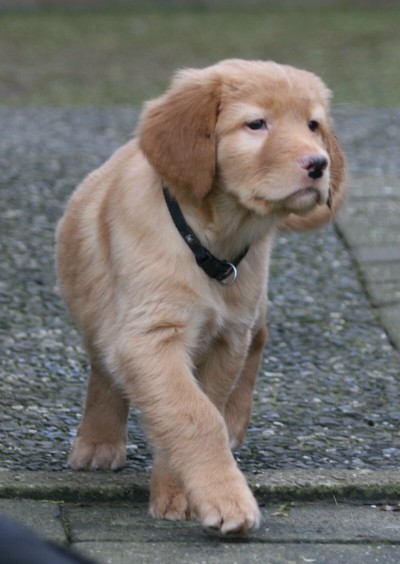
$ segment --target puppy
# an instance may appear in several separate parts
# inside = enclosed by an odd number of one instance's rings
[[[227,60],[205,69],[178,71],[167,93],[145,105],[135,138],[117,151],[105,164],[88,176],[73,194],[58,228],[58,273],[60,290],[83,336],[91,366],[85,411],[68,462],[73,469],[116,469],[124,464],[129,402],[138,406],[154,450],[150,508],[152,516],[170,519],[198,518],[204,526],[226,532],[243,532],[259,526],[260,516],[257,504],[230,451],[241,446],[251,416],[252,394],[264,347],[268,265],[274,234],[280,226],[302,229],[321,225],[330,219],[343,198],[344,160],[329,117],[330,92],[319,78],[308,72],[270,62]]]

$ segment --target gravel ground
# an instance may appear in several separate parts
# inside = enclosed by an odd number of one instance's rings
[[[254,417],[245,446],[238,455],[243,469],[254,472],[267,468],[376,468],[400,466],[400,377],[399,358],[375,319],[346,248],[332,226],[317,233],[304,235],[282,234],[275,249],[271,276],[269,321],[270,337],[255,397]],[[56,290],[53,259],[55,226],[68,196],[83,176],[100,163],[131,134],[137,113],[128,109],[0,109],[1,136],[0,141],[0,245],[2,260],[0,286],[0,335],[2,348],[0,362],[0,468],[62,470],[82,412],[87,366],[77,335],[69,320]],[[353,174],[389,175],[395,177],[399,174],[398,141],[400,137],[400,110],[365,110],[341,108],[336,111],[337,129],[344,144]],[[148,469],[150,454],[134,411],[130,420],[128,465],[138,470]]]

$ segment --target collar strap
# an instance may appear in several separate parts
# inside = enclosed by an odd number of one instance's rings
[[[203,246],[196,235],[187,223],[184,217],[181,209],[177,201],[169,192],[168,187],[163,187],[164,197],[172,219],[177,229],[186,243],[193,253],[198,266],[203,269],[208,276],[215,279],[225,286],[232,286],[235,282],[237,278],[237,267],[248,251],[248,247],[234,260],[230,262],[226,260],[220,260],[213,255],[210,251]]]

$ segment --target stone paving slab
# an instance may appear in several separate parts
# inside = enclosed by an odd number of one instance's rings
[[[383,511],[376,505],[353,505],[337,503],[333,499],[329,502],[281,504],[268,504],[261,508],[262,516],[262,523],[259,530],[247,534],[250,543],[329,543],[374,542],[400,544],[400,514],[396,511]],[[218,534],[210,534],[195,522],[174,522],[150,518],[145,506],[118,502],[118,503],[76,505],[64,504],[64,518],[70,530],[72,544],[79,542],[130,542],[151,543],[155,542],[192,543],[218,543],[222,537]]]
[[[398,350],[400,350],[400,304],[394,305],[382,306],[379,310],[380,317],[385,326],[392,341]]]
[[[385,283],[389,282],[397,283],[400,279],[400,262],[394,263],[387,263],[365,264],[359,264],[359,267],[362,274],[362,278],[368,283],[374,284],[379,283]]]
[[[37,499],[43,499],[57,501],[64,500],[82,501],[97,500],[105,501],[109,500],[130,499],[136,502],[148,499],[148,485],[149,475],[142,473],[134,473],[128,470],[117,472],[74,472],[70,470],[58,472],[34,471],[13,471],[0,469],[0,498]],[[398,480],[393,475],[389,481]],[[400,472],[399,474],[399,488],[400,486]],[[387,480],[383,477],[384,482]]]
[[[380,175],[372,174],[369,176],[362,175],[362,171],[360,169],[355,175],[354,170],[347,180],[348,189],[346,199],[347,204],[355,200],[375,200],[377,207],[387,200],[393,200],[397,201],[400,199],[399,178],[398,176],[389,177],[385,175],[384,171],[379,171]],[[353,151],[347,155],[348,160],[353,160]],[[358,149],[352,149],[355,151]]]
[[[59,503],[50,501],[36,501],[28,499],[0,499],[0,514],[6,515],[12,519],[23,524],[33,530],[40,536],[64,545],[67,541],[65,532],[61,517],[61,511]],[[0,553],[0,563],[1,561],[1,551]]]
[[[347,500],[354,499],[374,500],[400,496],[400,469],[370,470],[366,469],[352,470],[328,470],[324,469],[312,470],[293,469],[291,470],[265,470],[255,475],[247,473],[246,477],[257,499],[262,503],[277,500],[285,501],[327,499]],[[0,498],[62,501],[66,502],[119,501],[130,501],[134,503],[140,503],[148,500],[149,475],[126,469],[118,472],[82,472],[64,471],[60,472],[30,471],[14,471],[6,470],[0,471]]]
[[[307,544],[300,543],[290,544],[283,544],[273,543],[268,545],[252,543],[221,543],[216,546],[209,546],[202,544],[194,545],[190,547],[181,544],[161,543],[146,545],[139,543],[126,543],[122,546],[117,542],[108,542],[104,543],[77,543],[76,548],[88,556],[94,558],[105,564],[126,564],[137,563],[160,564],[174,564],[178,562],[182,564],[246,564],[250,562],[256,564],[302,564],[306,563],[333,564],[398,564],[398,546],[376,545]]]
[[[92,558],[99,564],[129,564],[133,562],[186,563],[238,562],[302,563],[307,561],[349,563],[397,563],[400,540],[400,470],[370,471],[272,471],[250,477],[251,486],[258,499],[263,516],[261,529],[244,537],[222,537],[204,530],[199,524],[192,522],[172,522],[152,519],[148,514],[147,489],[142,476],[126,470],[118,473],[102,472],[81,473],[73,472],[0,472],[0,512],[31,528],[43,538],[69,546],[76,551]],[[319,500],[312,502],[302,501],[307,498]]]
[[[400,189],[400,178],[376,178],[354,177],[350,178],[348,200],[338,216],[336,222],[341,233],[355,260],[358,264],[370,300],[395,347],[400,350]]]
[[[390,306],[393,304],[400,304],[400,279],[395,281],[384,282],[368,283],[367,281],[367,290],[369,294],[372,304],[379,307],[384,306]]]
[[[384,265],[390,263],[398,264],[400,261],[400,246],[394,244],[382,245],[356,247],[352,248],[352,252],[358,262],[362,264],[369,265],[380,264]],[[338,221],[339,226],[344,225],[339,222]]]
[[[352,247],[361,247],[365,246],[370,247],[396,246],[400,247],[400,179],[399,182],[399,200],[384,199],[384,201],[363,199],[351,200],[344,206],[339,216],[339,223],[345,233],[347,243]]]
[[[347,197],[345,204],[340,211],[337,218],[337,222],[347,242],[350,247],[387,248],[400,248],[400,179],[374,178],[357,177],[353,176],[349,179]],[[378,257],[381,263],[386,257]],[[393,255],[389,254],[387,260],[391,259]]]
[[[155,520],[148,515],[147,506],[142,503],[122,502],[63,503],[58,505],[40,501],[12,500],[0,503],[1,512],[31,527],[43,538],[65,544],[77,551],[92,557],[97,563],[127,564],[133,562],[265,562],[368,562],[390,563],[397,562],[400,540],[400,514],[397,500],[379,504],[339,503],[333,498],[326,502],[279,504],[266,504],[261,507],[263,519],[260,529],[245,536],[222,536],[204,529],[196,523]]]

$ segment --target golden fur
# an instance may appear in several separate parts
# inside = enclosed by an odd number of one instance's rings
[[[281,225],[301,230],[328,222],[343,198],[344,158],[332,130],[329,114],[329,91],[315,74],[270,62],[227,60],[202,70],[179,71],[165,95],[145,105],[136,137],[121,148],[102,166],[86,178],[72,196],[58,230],[58,273],[61,292],[84,338],[91,365],[85,413],[68,461],[74,469],[115,469],[124,464],[127,418],[130,401],[138,407],[155,450],[151,487],[151,513],[158,518],[183,519],[189,515],[224,532],[245,531],[258,526],[260,517],[257,505],[230,451],[242,443],[251,416],[252,394],[265,341],[266,294],[269,257],[274,234]],[[248,253],[239,266],[237,283],[228,289],[209,277],[197,266],[193,255],[173,224],[163,197],[162,180],[177,199],[187,221],[202,242],[217,257],[231,260],[249,246]],[[320,178],[310,177],[309,156],[326,159]]]

